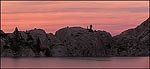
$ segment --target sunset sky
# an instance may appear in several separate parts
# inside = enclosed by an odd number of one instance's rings
[[[147,1],[2,1],[1,4],[2,4],[1,8],[2,10],[1,15],[2,13],[1,24],[2,30],[5,32],[13,32],[15,27],[18,27],[20,31],[21,30],[28,30],[36,28],[40,28],[45,30],[48,33],[54,33],[59,29],[68,26],[72,27],[73,26],[80,26],[85,28],[89,25],[92,24],[96,30],[104,30],[109,32],[113,35],[115,35],[121,33],[121,32],[130,28],[133,28],[140,24],[144,21],[149,17],[149,2]]]

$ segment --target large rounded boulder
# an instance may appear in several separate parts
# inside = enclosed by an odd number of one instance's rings
[[[57,31],[56,32],[55,36],[67,47],[67,55],[70,56],[107,56],[111,53],[108,51],[110,48],[110,44],[112,39],[111,35],[107,32],[103,31],[90,31],[90,30],[79,27],[65,27],[67,28],[63,28]]]
[[[57,57],[64,56],[62,57],[67,56],[66,52],[67,54],[67,49],[65,45],[64,47],[64,44],[54,35],[50,33],[51,34],[47,34],[49,43],[48,46],[49,44],[50,52],[51,56]]]
[[[44,30],[40,29],[35,29],[27,31],[28,37],[28,41],[30,41],[30,42],[32,46],[31,46],[37,57],[38,56],[42,56],[43,55],[44,56],[45,55],[49,56],[49,53],[45,54],[45,53],[49,51],[48,41],[47,34]]]

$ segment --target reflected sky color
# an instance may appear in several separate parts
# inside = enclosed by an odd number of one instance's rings
[[[115,35],[121,33],[121,32],[130,28],[133,28],[140,24],[149,17],[149,2],[147,1],[2,1],[1,4],[2,4],[1,9],[2,9],[1,16],[2,16],[1,20],[2,30],[4,30],[4,32],[13,32],[14,28],[18,26],[19,30],[28,30],[36,28],[40,28],[45,30],[48,33],[54,33],[59,29],[68,26],[72,27],[73,26],[80,26],[85,28],[89,25],[92,24],[96,30],[104,30],[109,32],[113,35]]]

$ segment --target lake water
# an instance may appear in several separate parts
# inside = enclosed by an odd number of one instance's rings
[[[36,58],[3,58],[5,57],[1,58],[1,67],[4,68],[148,68],[149,66],[149,57],[91,57],[93,58],[89,57],[52,57],[46,58],[42,57]]]

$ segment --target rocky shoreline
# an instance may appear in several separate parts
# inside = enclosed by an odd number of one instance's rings
[[[148,29],[150,28],[149,24],[149,20],[150,18],[149,18],[140,25],[135,28],[127,30],[116,36],[112,36],[109,32],[98,30],[93,30],[91,25],[89,29],[84,28],[80,27],[66,27],[59,30],[54,34],[50,33],[48,34],[42,29],[34,29],[26,31],[19,31],[18,28],[15,28],[15,31],[12,33],[4,33],[1,29],[0,32],[1,38],[0,36],[1,42],[0,46],[1,50],[1,57],[32,57],[36,56],[51,57],[102,57],[121,56],[148,56],[150,55],[150,51],[149,46],[150,46],[149,37],[150,30]]]

